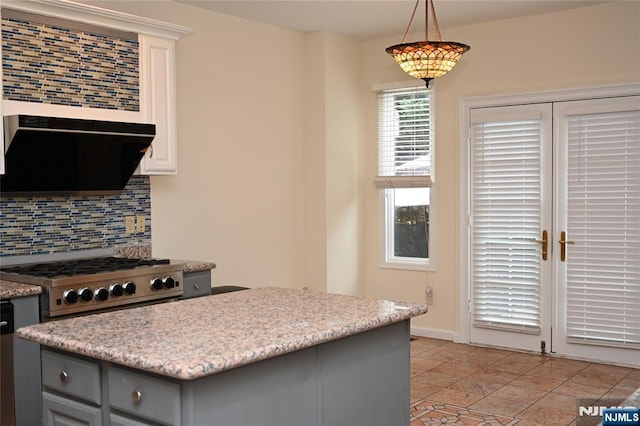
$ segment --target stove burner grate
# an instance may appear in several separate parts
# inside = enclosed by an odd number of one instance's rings
[[[39,277],[50,278],[55,278],[94,274],[104,272],[110,272],[122,270],[128,270],[140,267],[168,264],[170,263],[170,259],[144,259],[130,258],[108,257],[101,257],[97,258],[89,258],[24,265],[2,268],[3,272]]]

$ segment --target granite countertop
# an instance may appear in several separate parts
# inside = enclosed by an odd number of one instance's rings
[[[239,292],[228,293],[56,321],[21,328],[16,332],[20,337],[54,348],[162,375],[185,380],[198,378],[305,348],[411,318],[427,312],[427,305],[358,298],[349,296],[281,288],[258,288]]]
[[[145,259],[149,258],[153,258],[151,247],[150,245],[134,245],[130,246],[121,246],[113,248],[116,256],[128,258],[141,258]],[[200,272],[210,270],[216,268],[216,264],[212,262],[185,260],[171,259],[171,263],[175,264],[180,263],[185,264],[184,273]]]
[[[33,285],[3,280],[0,280],[0,298],[5,299],[23,297],[40,294],[42,290],[40,286]]]
[[[185,263],[184,273],[190,273],[211,270],[216,268],[216,264],[211,262],[198,261],[186,260],[179,260],[171,259],[171,263]]]

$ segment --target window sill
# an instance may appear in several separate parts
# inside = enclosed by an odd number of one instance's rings
[[[416,271],[435,272],[433,265],[431,265],[429,261],[422,261],[400,260],[389,260],[385,261],[381,261],[378,267],[385,269],[412,270]]]

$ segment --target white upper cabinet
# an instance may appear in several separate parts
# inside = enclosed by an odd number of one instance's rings
[[[177,174],[177,133],[175,69],[175,44],[173,40],[153,36],[139,35],[140,49],[140,110],[143,122],[156,124],[156,135],[149,149],[143,158],[141,164],[141,174]]]
[[[191,28],[70,1],[46,1],[2,0],[2,7],[19,11],[79,22],[92,26],[96,26],[138,34],[139,46],[139,69],[140,111],[131,111],[97,108],[93,108],[7,100],[0,101],[0,114],[5,115],[24,114],[120,121],[152,123],[156,125],[156,136],[151,147],[142,160],[140,170],[142,174],[177,174],[177,133],[175,77],[175,42],[183,35],[191,32]],[[4,174],[4,148],[0,154],[0,174]],[[2,120],[0,120],[0,135],[2,135]],[[2,81],[0,68],[0,88]]]

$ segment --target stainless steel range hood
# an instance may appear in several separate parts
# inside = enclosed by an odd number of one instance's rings
[[[0,194],[5,197],[18,195],[89,194],[110,194],[122,192],[155,136],[155,124],[145,124],[24,115],[4,116],[5,175],[0,176]]]

